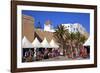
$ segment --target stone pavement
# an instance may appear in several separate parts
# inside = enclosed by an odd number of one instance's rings
[[[66,56],[60,56],[56,57],[47,59],[40,60],[43,61],[57,61],[70,60],[81,60],[84,59],[82,60],[88,59],[90,58],[85,58],[85,59],[80,57],[72,59],[73,58],[69,58]]]

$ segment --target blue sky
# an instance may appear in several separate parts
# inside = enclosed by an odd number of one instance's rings
[[[39,26],[38,25],[38,22],[40,22],[40,25],[43,30],[44,26],[44,23],[48,20],[50,20],[52,24],[52,25],[54,28],[61,24],[70,23],[74,24],[72,23],[78,23],[82,24],[82,25],[86,30],[89,34],[90,32],[90,14],[88,13],[82,13],[68,12],[58,12],[44,11],[38,11],[26,10],[22,10],[22,14],[28,15],[34,18],[35,20],[35,27]]]

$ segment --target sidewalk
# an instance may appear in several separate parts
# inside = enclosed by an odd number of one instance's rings
[[[69,58],[66,56],[60,56],[56,57],[47,59],[40,60],[43,61],[57,61],[70,60],[83,60],[88,59],[90,58],[85,58],[85,59],[80,57],[72,59],[73,58]]]

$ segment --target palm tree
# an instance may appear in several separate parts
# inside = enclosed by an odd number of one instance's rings
[[[76,39],[76,34],[73,32],[71,32],[70,35],[70,40],[72,41]]]
[[[78,51],[79,49],[80,44],[83,44],[86,40],[87,38],[82,34],[79,33],[81,32],[76,32],[76,42],[77,40],[76,44]]]
[[[69,42],[70,46],[70,49],[71,53],[70,53],[73,58],[73,52],[74,48],[73,50],[73,45],[75,45],[76,35],[76,33],[72,32],[70,32],[70,38],[69,36],[70,44]]]
[[[78,43],[82,43],[83,44],[87,38],[82,34],[79,33],[81,32],[77,32],[76,35],[76,39]]]
[[[74,49],[73,50],[73,45],[77,46],[78,50],[79,48],[80,43],[84,43],[86,39],[86,37],[81,34],[80,33],[79,31],[75,33],[76,32],[71,32],[69,33],[67,29],[64,29],[66,28],[62,25],[60,25],[60,27],[59,25],[55,31],[54,36],[56,40],[60,45],[63,50],[63,56],[64,54],[65,56],[64,51],[68,49],[66,49],[67,47],[67,42],[71,48],[70,50],[73,51]]]
[[[88,39],[83,35],[82,36],[81,34],[80,41],[82,44],[86,42],[85,41]]]
[[[59,25],[55,31],[54,36],[57,42],[59,43],[63,50],[63,56],[64,54],[64,50],[66,49],[66,45],[67,41],[69,38],[69,34],[68,29],[67,31],[63,25],[60,25],[60,27]]]

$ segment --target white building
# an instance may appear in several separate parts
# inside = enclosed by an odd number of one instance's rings
[[[44,24],[44,31],[50,31],[51,29],[51,25],[50,24],[48,25]]]
[[[61,24],[66,28],[64,29],[68,29],[69,32],[79,32],[84,35],[86,36],[90,36],[89,35],[86,30],[82,25],[78,23],[73,23],[75,24],[68,23],[70,24]]]
[[[69,23],[67,24],[61,24],[66,28],[64,29],[68,29],[69,32],[75,32],[73,33],[78,32],[79,32],[87,37],[89,36],[89,35],[86,30],[82,25],[82,24],[77,23],[71,24],[73,23]],[[44,31],[55,32],[55,29],[52,28],[52,25],[50,21],[49,20],[45,22],[47,23],[44,24]]]
[[[48,19],[44,25],[44,31],[55,32],[55,31],[52,27],[52,25],[50,21]]]

